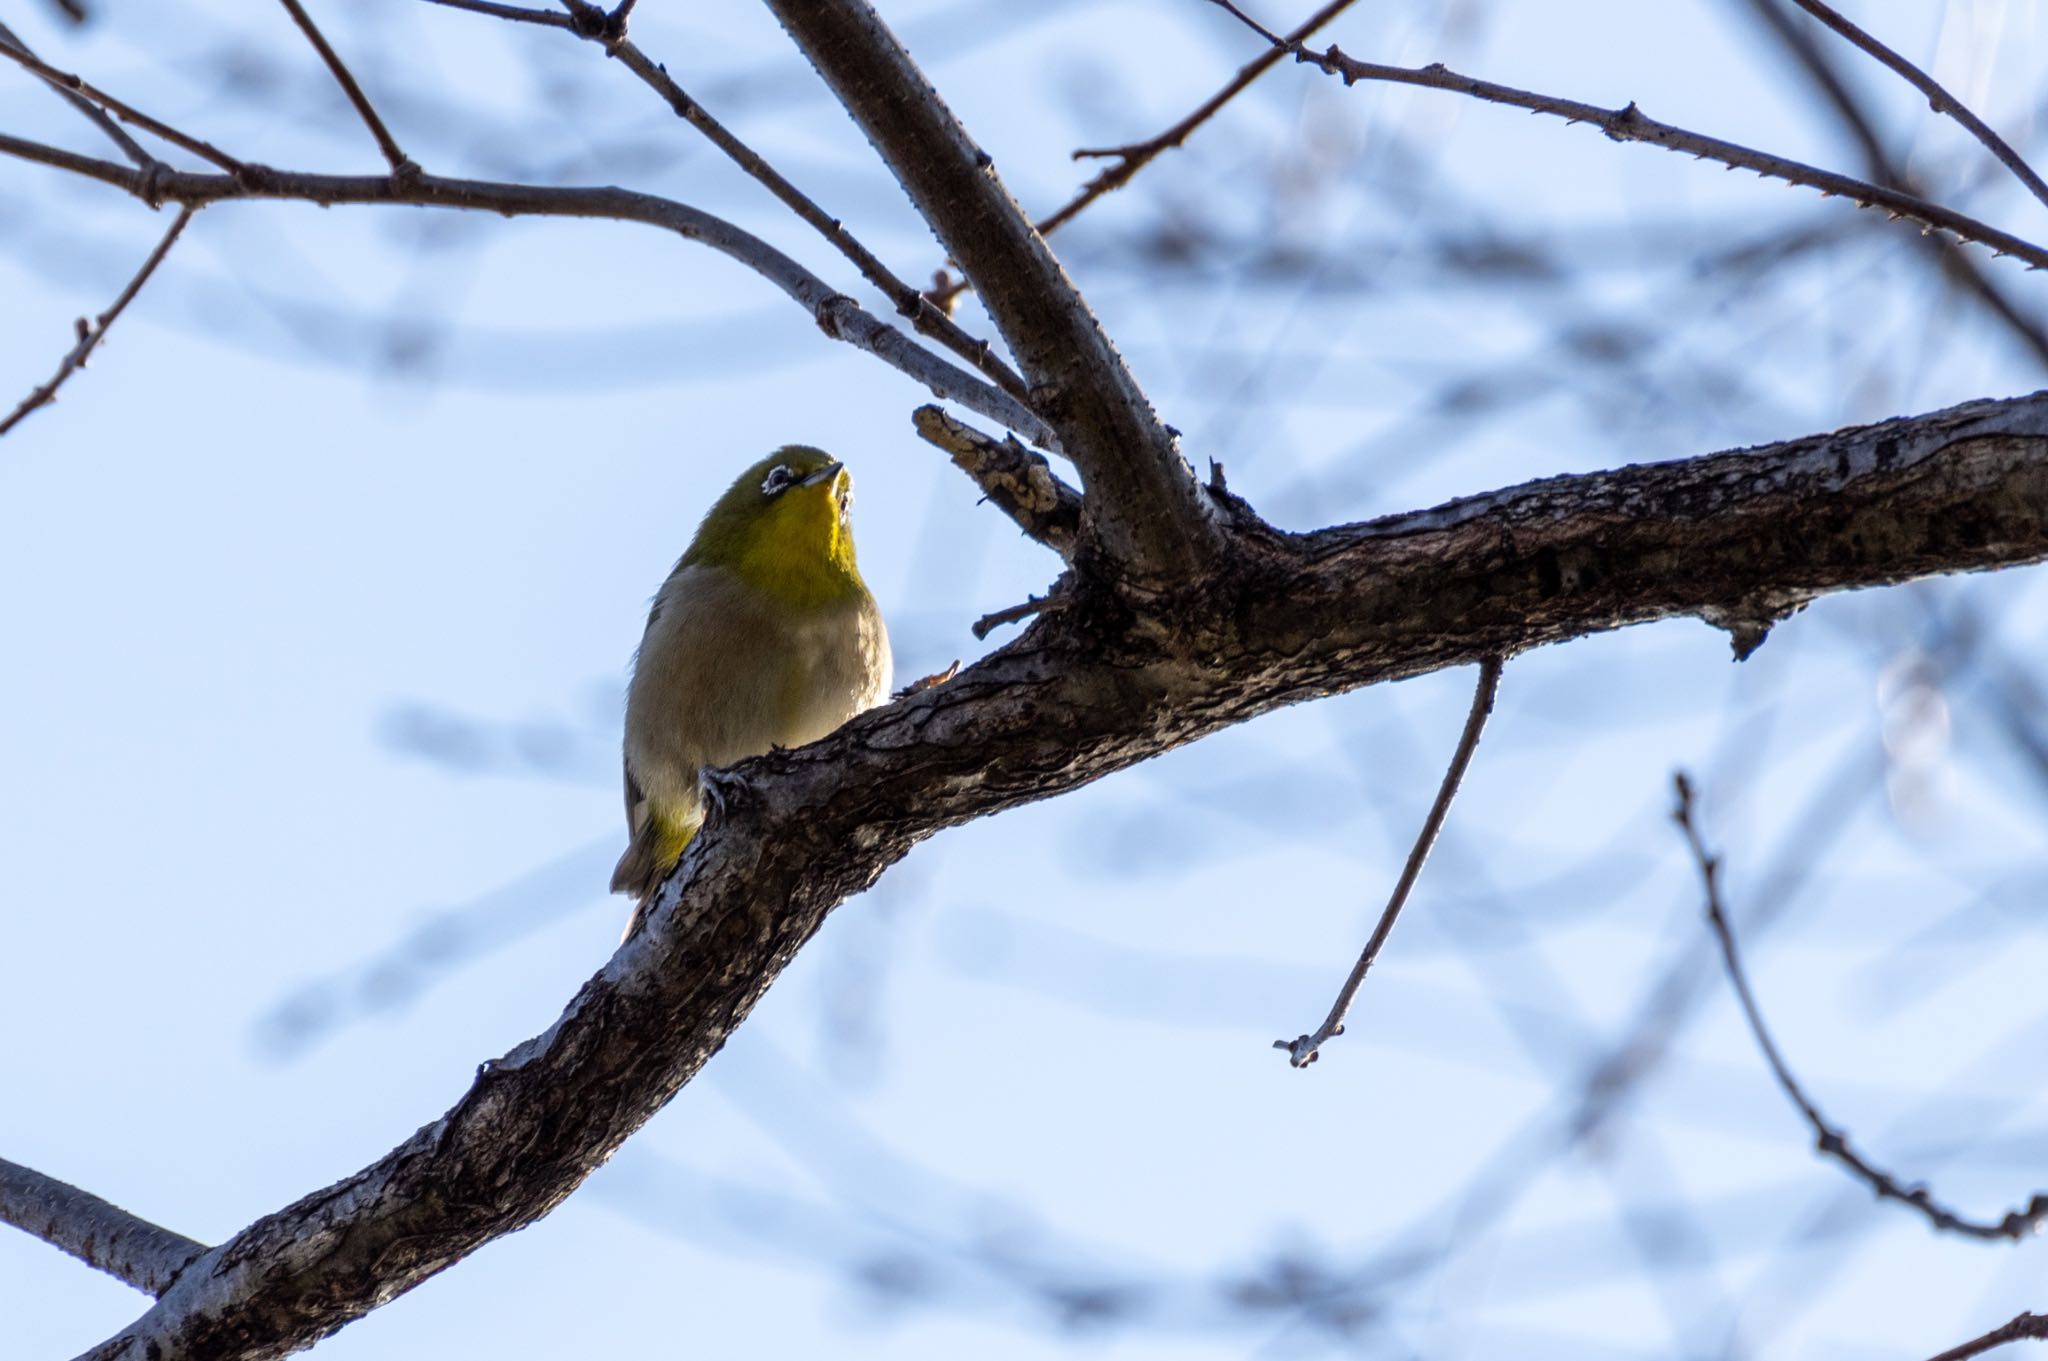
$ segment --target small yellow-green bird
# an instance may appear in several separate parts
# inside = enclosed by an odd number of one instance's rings
[[[628,689],[624,744],[624,788],[630,843],[614,872],[610,887],[638,900],[626,934],[637,930],[658,888],[704,820],[704,773],[771,750],[815,741],[889,693],[893,661],[884,621],[857,568],[850,526],[851,477],[842,464],[816,448],[790,444],[747,468],[708,512],[689,547],[655,597]]]

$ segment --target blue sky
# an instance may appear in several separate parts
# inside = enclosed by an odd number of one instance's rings
[[[1306,1075],[1266,1047],[1319,1019],[1397,868],[1468,702],[1470,674],[1439,675],[1279,713],[1061,800],[939,836],[836,914],[722,1055],[563,1208],[322,1344],[324,1357],[724,1355],[1244,1357],[1319,1353],[1326,1339],[1283,1314],[1218,1302],[1228,1283],[1284,1259],[1355,1265],[1396,1244],[1464,1243],[1450,1266],[1403,1291],[1367,1354],[1658,1355],[1753,1337],[1774,1354],[1930,1353],[2041,1301],[2038,1253],[1940,1241],[1819,1163],[1719,994],[1615,1137],[1550,1164],[1482,1230],[1462,1194],[1504,1149],[1545,1146],[1581,1059],[1622,1038],[1659,970],[1704,943],[1692,874],[1665,816],[1672,768],[1698,772],[1738,905],[1797,905],[1753,950],[1757,983],[1800,1066],[1862,1138],[1993,1217],[2044,1182],[2036,934],[2043,797],[1996,721],[2000,674],[2037,675],[2048,650],[2039,571],[1824,602],[1736,668],[1721,634],[1683,621],[1518,658],[1449,834],[1343,1039]],[[455,222],[426,213],[234,203],[208,210],[64,398],[0,442],[0,814],[8,986],[0,991],[0,1152],[209,1242],[377,1157],[455,1100],[477,1064],[543,1028],[614,944],[626,905],[602,892],[621,839],[615,768],[620,686],[652,592],[731,473],[779,442],[821,443],[855,470],[859,550],[908,678],[978,652],[969,623],[1044,587],[1054,568],[908,428],[923,394],[715,255],[617,223]],[[2039,386],[2039,367],[1931,286],[1904,233],[1864,232],[1775,283],[1770,306],[1686,276],[1672,223],[1714,240],[1850,210],[1669,155],[1433,92],[1364,90],[1284,66],[1244,105],[1058,244],[1163,413],[1255,503],[1292,528],[1386,512],[1552,473],[1701,452]],[[330,22],[403,142],[437,172],[495,174],[506,157],[667,193],[732,216],[852,291],[851,274],[592,49],[402,0],[376,0]],[[951,2],[883,7],[1028,204],[1050,209],[1087,173],[1066,152],[1143,136],[1180,116],[1256,50],[1198,0],[1076,6],[986,35],[994,10]],[[1852,168],[1851,154],[1726,5],[1442,5],[1362,4],[1332,34],[1358,55],[1455,66]],[[114,4],[78,34],[29,5],[3,16],[47,57],[253,160],[369,172],[377,162],[279,10],[183,0]],[[643,3],[641,44],[909,278],[928,275],[940,253],[762,12]],[[0,393],[28,390],[148,249],[164,218],[47,171],[0,162]],[[1571,375],[1542,297],[1415,287],[1419,234],[1469,205],[1473,225],[1612,235],[1586,292],[1641,325],[1669,388],[1618,394]],[[2043,22],[2023,6],[1958,3],[1864,13],[2027,146]],[[0,1235],[0,1354],[72,1355],[141,1312],[137,1294],[11,1231]],[[1146,273],[1128,255],[1163,221],[1314,247],[1355,241],[1293,291],[1230,272]],[[1455,373],[1541,378],[1547,395],[1451,433],[1413,395]],[[1900,684],[1941,664],[1934,618],[1961,606],[1994,622],[1997,659],[1920,688],[1939,724],[1901,718]],[[1708,1252],[1661,1287],[1627,1270],[1641,1209],[1688,1203]],[[1040,1279],[1146,1285],[1136,1321],[1075,1332],[1048,1324]],[[25,80],[0,73],[0,127],[89,147],[90,129]],[[1958,144],[1880,80],[1858,72],[1898,140],[1939,177]],[[1970,210],[2040,237],[2041,207],[1979,176]],[[1719,364],[1744,375],[1743,401],[1699,401],[1686,385]],[[2040,279],[1990,266],[2039,315]],[[1429,149],[1427,170],[1403,172],[1393,135]]]

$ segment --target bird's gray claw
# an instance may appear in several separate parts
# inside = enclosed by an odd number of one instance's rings
[[[726,812],[726,790],[743,790],[747,781],[720,768],[704,767],[698,771],[698,786],[704,801],[722,815]]]

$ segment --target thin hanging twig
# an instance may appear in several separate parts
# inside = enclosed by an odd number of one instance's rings
[[[1482,661],[1471,708],[1451,762],[1433,804],[1389,900],[1364,949],[1322,1024],[1313,1032],[1292,1040],[1275,1040],[1273,1047],[1287,1053],[1291,1065],[1299,1069],[1317,1060],[1320,1044],[1345,1032],[1343,1022],[1366,975],[1379,954],[1436,841],[1492,711],[1503,666],[1502,658],[1495,656]]]
[[[1731,924],[1721,901],[1718,858],[1707,851],[1696,821],[1693,787],[1685,772],[1674,775],[1676,802],[1672,816],[1685,835],[1702,880],[1707,918],[1718,940],[1726,969],[1749,1027],[1778,1084],[1813,1131],[1817,1150],[1839,1162],[1883,1199],[1894,1200],[1916,1209],[1937,1229],[1976,1239],[2022,1241],[2037,1235],[2048,1220],[2048,1193],[2036,1193],[2025,1208],[2010,1211],[1998,1222],[1971,1220],[1935,1201],[1926,1186],[1902,1184],[1893,1174],[1872,1164],[1851,1146],[1846,1133],[1829,1123],[1792,1073],[1769,1031],[1744,969]]]
[[[191,204],[183,206],[165,234],[109,308],[91,322],[81,318],[77,322],[77,339],[72,349],[65,355],[56,372],[48,381],[34,389],[0,424],[0,436],[4,436],[34,411],[54,401],[58,390],[71,375],[84,367],[87,360],[103,339],[108,328],[137,294],[165,257],[197,210]]]

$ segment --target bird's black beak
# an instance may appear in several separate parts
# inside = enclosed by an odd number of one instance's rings
[[[803,479],[798,485],[805,487],[814,486],[828,481],[837,476],[843,469],[843,464],[838,461],[831,461]]]

